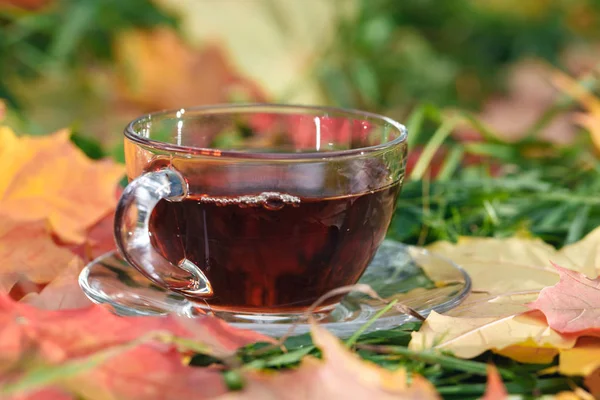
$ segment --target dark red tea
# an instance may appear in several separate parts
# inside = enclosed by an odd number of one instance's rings
[[[247,200],[231,197],[187,199],[181,202],[160,201],[150,218],[154,246],[174,264],[185,257],[200,267],[212,285],[215,295],[205,300],[214,310],[259,313],[286,313],[301,312],[318,298],[334,288],[355,283],[360,278],[384,237],[393,214],[400,186],[396,183],[377,191],[337,198],[300,198],[298,203],[280,201],[276,198],[259,204],[250,204],[253,196],[247,196]],[[336,303],[338,298],[329,300],[325,305]]]

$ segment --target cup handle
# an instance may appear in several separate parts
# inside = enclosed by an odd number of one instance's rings
[[[140,272],[156,284],[164,288],[187,295],[198,296],[212,296],[213,290],[210,283],[199,267],[185,258],[179,261],[178,265],[174,265],[155,249],[150,240],[149,222],[153,209],[160,200],[181,201],[187,197],[188,186],[184,178],[176,171],[172,169],[163,169],[146,173],[134,179],[125,189],[119,201],[116,211],[114,229],[116,243],[119,250],[125,259]]]

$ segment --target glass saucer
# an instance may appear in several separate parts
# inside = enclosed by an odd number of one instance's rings
[[[359,282],[370,285],[379,295],[387,300],[397,299],[401,303],[414,309],[424,316],[434,310],[440,313],[457,306],[469,293],[472,281],[464,270],[449,260],[434,254],[422,248],[406,245],[387,239],[379,248],[373,260]],[[87,296],[96,303],[109,305],[116,314],[123,315],[159,315],[171,313],[190,317],[207,314],[197,304],[176,293],[165,290],[155,285],[133,268],[115,250],[94,260],[84,268],[79,277],[79,284]],[[349,293],[331,313],[319,319],[320,324],[339,337],[348,337],[366,323],[386,305],[361,293]],[[286,334],[291,326],[290,322],[270,321],[266,318],[259,321],[228,321],[234,326],[245,329],[251,329],[270,336],[277,337]],[[392,308],[373,322],[365,332],[393,328],[413,318]],[[309,329],[308,323],[297,323],[293,334],[306,333]]]

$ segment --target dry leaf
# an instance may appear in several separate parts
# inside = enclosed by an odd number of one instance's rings
[[[600,271],[600,228],[597,228],[580,241],[558,250],[538,239],[517,237],[502,239],[493,238],[461,237],[456,245],[442,240],[429,246],[430,250],[454,261],[468,272],[473,282],[473,292],[459,307],[450,311],[448,315],[479,317],[513,315],[527,310],[526,304],[534,300],[540,290],[557,283],[559,279],[558,273],[551,263],[557,263],[567,268],[595,277]],[[424,270],[427,274],[427,265]]]
[[[503,140],[511,142],[521,140],[526,137],[529,131],[540,119],[557,98],[557,92],[550,82],[551,76],[551,68],[543,62],[529,59],[520,61],[512,67],[508,76],[508,95],[491,97],[483,106],[483,110],[480,116],[481,122],[487,126],[489,130]],[[563,113],[552,120],[540,133],[540,138],[556,143],[571,143],[576,133],[568,115]],[[471,129],[466,127],[466,131],[458,132],[458,136],[479,135]]]
[[[181,337],[196,338],[202,342],[203,336],[212,342],[206,348],[220,354],[229,354],[240,346],[258,341],[270,341],[271,339],[254,332],[235,329],[218,319],[210,317],[190,319],[184,326],[174,317],[118,317],[103,307],[95,305],[83,309],[50,311],[37,309],[26,304],[16,302],[4,295],[0,295],[0,366],[7,369],[12,364],[4,358],[28,356],[25,352],[49,363],[59,363],[71,358],[87,355],[111,346],[129,342],[149,332],[158,331],[168,332]]]
[[[68,266],[64,269],[47,285],[38,293],[30,293],[24,296],[20,301],[41,309],[52,310],[81,308],[89,306],[92,304],[83,292],[78,283],[78,278],[83,266],[82,259],[76,258],[70,262]]]
[[[135,400],[154,400],[209,399],[227,392],[227,388],[224,383],[219,370],[215,369],[188,367],[182,363],[180,354],[172,346],[164,347],[159,347],[151,345],[144,345],[116,355],[93,369],[59,382],[71,392],[87,400],[110,400],[114,399]]]
[[[492,350],[506,356],[510,356],[521,362],[536,363],[543,363],[550,362],[558,353],[558,349],[568,349],[574,347],[576,339],[567,337],[560,334],[548,327],[543,316],[539,313],[532,312],[525,314],[500,318],[461,318],[445,316],[432,312],[422,326],[418,332],[413,332],[409,345],[410,349],[419,351],[429,349],[448,351],[461,358],[473,358],[488,350]]]
[[[580,113],[575,116],[575,122],[587,129],[590,133],[592,141],[597,151],[600,151],[600,100],[593,93],[566,74],[559,71],[555,71],[552,76],[552,81],[555,86],[570,96],[577,100],[587,109],[588,113]]]
[[[25,394],[20,395],[8,396],[7,398],[3,398],[3,400],[61,400],[76,400],[74,396],[66,393],[62,390],[57,388],[45,388],[40,390]]]
[[[12,371],[0,377],[0,388],[27,377],[29,373],[42,374],[36,367],[51,366],[59,371],[52,372],[48,385],[62,388],[87,399],[161,399],[206,398],[226,392],[218,370],[187,367],[182,361],[182,356],[174,344],[168,344],[176,337],[193,339],[209,355],[230,355],[239,347],[254,342],[272,340],[254,332],[238,330],[215,318],[210,317],[189,319],[184,326],[180,320],[170,317],[117,317],[102,307],[95,305],[83,309],[52,311],[39,310],[28,305],[16,302],[5,296],[0,296],[0,372]],[[174,337],[167,342],[150,340],[160,334]],[[34,381],[22,389],[39,390]]]
[[[580,388],[575,388],[574,391],[568,392],[565,391],[557,393],[557,394],[548,398],[556,400],[593,400],[598,399],[587,392]]]
[[[514,292],[509,292],[504,294],[492,295],[484,293],[471,293],[466,300],[445,314],[445,315],[457,317],[483,318],[499,318],[519,314],[527,310],[526,304],[527,304],[537,299],[539,293],[536,289],[532,291]]]
[[[34,10],[38,10],[52,3],[55,0],[0,0],[0,8],[9,6],[21,8],[33,11]]]
[[[63,269],[73,260],[78,258],[67,249],[59,247],[52,239],[46,223],[39,221],[24,221],[18,222],[6,216],[0,214],[0,293],[7,293],[12,290],[14,285],[19,281],[30,282],[34,284],[43,284],[50,281],[60,274]]]
[[[580,273],[556,266],[561,279],[556,285],[542,289],[537,300],[529,305],[532,309],[541,310],[547,318],[549,326],[562,333],[568,333],[580,335],[587,334],[595,334],[600,336],[600,278],[591,279]]]
[[[321,59],[320,55],[324,49],[330,46],[337,33],[337,24],[331,22],[343,16],[351,17],[357,9],[354,2],[332,2],[319,0],[281,1],[270,2],[267,11],[264,2],[256,1],[216,1],[208,2],[192,0],[154,0],[159,4],[181,18],[180,30],[193,44],[202,45],[208,42],[219,43],[233,63],[243,74],[256,82],[268,92],[270,99],[293,104],[324,104],[326,100],[314,72]],[[244,15],[232,24],[232,15]]]
[[[423,399],[440,399],[431,383],[419,376],[413,376],[409,386],[406,371],[401,369],[393,372],[362,360],[343,346],[338,339],[322,328],[313,325],[312,332],[313,341],[323,352],[323,361],[307,356],[296,370],[282,372],[271,376],[264,374],[252,373],[246,374],[246,384],[243,391],[228,394],[218,398],[219,400],[266,399],[294,400],[299,399],[325,400],[338,399]]]
[[[84,261],[88,262],[108,252],[116,249],[116,246],[114,238],[114,212],[111,212],[87,230],[85,241],[81,244],[69,246],[70,250],[81,257]]]
[[[489,364],[487,368],[488,375],[488,379],[485,393],[481,400],[504,400],[508,398],[508,393],[503,383],[502,379],[495,366]]]
[[[109,160],[97,161],[90,160],[71,142],[67,131],[61,131],[45,137],[16,137],[8,128],[0,128],[0,140],[3,144],[0,153],[0,169],[4,170],[0,178],[0,213],[19,221],[31,221],[46,219],[52,229],[63,241],[78,243],[84,242],[86,230],[112,211],[116,204],[115,193],[118,181],[124,173],[123,167]]]
[[[592,395],[596,398],[600,398],[600,367],[591,373],[587,375],[584,381],[585,385],[589,390]]]
[[[571,349],[561,351],[559,361],[559,372],[566,375],[573,375],[586,376],[590,375],[598,368],[600,368],[600,339],[593,337],[583,337],[578,340],[576,346]]]
[[[115,42],[116,65],[120,73],[117,77],[117,91],[126,101],[139,108],[139,112],[195,106],[206,104],[225,103],[231,101],[233,96],[242,93],[246,100],[260,101],[265,99],[257,86],[237,73],[226,57],[221,48],[217,46],[205,46],[201,49],[193,48],[182,40],[172,29],[163,28],[154,30],[134,30],[123,33]]]

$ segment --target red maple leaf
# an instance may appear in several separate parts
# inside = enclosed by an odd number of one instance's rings
[[[204,317],[183,320],[175,317],[118,317],[99,305],[79,309],[51,311],[41,310],[13,300],[6,295],[0,295],[0,397],[2,397],[2,386],[10,385],[38,368],[62,368],[66,365],[79,363],[84,367],[65,369],[70,372],[49,383],[74,394],[103,393],[94,398],[158,399],[207,398],[226,392],[219,370],[212,368],[199,369],[185,365],[182,354],[174,342],[157,340],[159,335],[175,338],[191,339],[209,355],[217,356],[230,355],[241,346],[258,341],[273,341],[257,333],[237,329],[216,318]],[[35,385],[27,387],[23,395],[33,393],[43,388]],[[36,398],[32,396],[15,398]]]
[[[546,316],[549,326],[560,333],[569,333],[583,335],[600,335],[600,278],[592,279],[578,272],[555,265],[560,277],[560,281],[556,285],[542,289],[537,300],[529,304],[529,308],[540,310]]]

